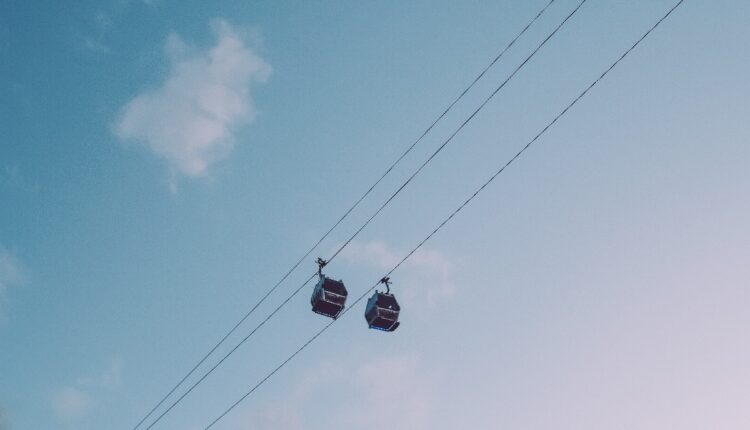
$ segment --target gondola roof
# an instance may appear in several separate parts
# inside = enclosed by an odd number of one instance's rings
[[[343,282],[339,280],[335,280],[324,276],[324,282],[322,286],[325,291],[332,292],[341,295],[346,295],[348,294]]]
[[[393,294],[384,293],[380,292],[376,292],[376,305],[381,308],[390,309],[396,311],[400,311],[400,307]]]

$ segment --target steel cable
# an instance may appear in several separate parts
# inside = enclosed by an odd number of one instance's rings
[[[514,70],[460,125],[420,166],[347,240],[339,247],[327,261],[329,262],[336,258],[385,208],[399,194],[403,191],[406,187],[453,139],[518,73],[559,31],[580,9],[588,0],[581,0],[574,10],[567,15],[555,28]],[[299,287],[280,305],[234,347],[226,354],[182,395],[176,400],[145,429],[149,430],[165,416],[204,380],[222,363],[231,355],[288,302],[299,293],[302,289],[314,276],[313,274],[308,280]]]
[[[167,394],[163,396],[151,410],[131,429],[136,430],[209,358],[247,319],[299,266],[350,214],[414,148],[449,112],[504,55],[527,31],[544,13],[556,0],[550,0],[534,17],[500,52],[447,107],[430,125],[386,170],[325,233],[280,279],[277,283],[262,296],[246,313],[181,379]]]
[[[449,222],[492,182],[511,164],[527,150],[596,85],[629,54],[664,21],[685,1],[679,0],[676,4],[607,69],[582,92],[536,135],[474,192],[415,247],[394,266],[384,277],[388,277],[440,230]],[[285,360],[262,379],[207,426],[203,430],[208,430],[212,427],[261,386],[276,373],[313,342],[351,309],[361,301],[382,282],[378,281],[360,296],[348,307],[342,313],[338,319],[331,321],[322,328]]]

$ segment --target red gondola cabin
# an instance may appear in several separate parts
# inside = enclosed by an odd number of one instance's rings
[[[394,331],[400,324],[398,321],[400,311],[400,307],[393,294],[380,292],[376,291],[374,295],[368,300],[367,306],[365,312],[365,318],[370,328],[390,332]]]
[[[311,297],[311,303],[313,312],[336,319],[344,309],[346,300],[348,293],[342,281],[337,281],[322,275],[321,275]]]

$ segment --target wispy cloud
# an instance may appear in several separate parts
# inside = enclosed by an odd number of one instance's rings
[[[77,381],[77,385],[81,387],[92,388],[100,388],[113,389],[118,387],[121,383],[122,365],[123,367],[122,359],[119,357],[114,357],[107,368],[95,374],[80,378]]]
[[[270,74],[271,67],[250,48],[231,25],[222,20],[215,20],[210,24],[217,40],[212,48],[203,50],[188,46],[178,35],[173,34],[168,38],[165,49],[171,65],[169,74],[160,87],[141,92],[126,104],[115,126],[115,135],[124,140],[134,140],[144,143],[153,153],[166,160],[173,172],[192,177],[205,176],[211,165],[228,156],[236,142],[234,134],[238,126],[251,122],[255,118],[256,112],[251,96],[251,83],[264,82]]]
[[[35,193],[40,191],[40,186],[25,177],[19,164],[13,163],[0,166],[0,189],[4,189],[9,191],[25,193]]]
[[[0,311],[2,311],[2,302],[7,291],[12,287],[20,286],[27,282],[27,276],[26,271],[23,267],[22,263],[16,258],[14,254],[0,245]]]
[[[100,394],[104,391],[111,391],[119,387],[121,382],[122,360],[118,357],[113,357],[106,369],[77,379],[74,383],[59,390],[53,395],[52,402],[52,407],[57,416],[65,420],[72,420],[83,416],[93,408],[94,404],[94,394]]]
[[[127,3],[123,3],[115,8],[110,7],[109,10],[98,10],[84,23],[80,27],[73,30],[78,42],[88,51],[99,54],[104,54],[110,51],[109,47],[105,41],[109,33],[111,33],[115,26],[116,17],[120,16]]]
[[[450,278],[455,268],[453,262],[437,249],[421,248],[410,257],[393,277],[394,287],[403,292],[405,298],[409,300],[418,297],[425,297],[429,303],[434,304],[443,299],[450,297],[454,292],[454,285]],[[390,247],[384,242],[375,240],[368,242],[359,242],[353,241],[341,254],[341,259],[351,264],[369,266],[385,271],[393,267],[407,254],[406,250],[400,252]]]
[[[21,263],[11,252],[0,246],[0,293],[2,293],[9,288],[23,284],[27,279],[23,269]]]
[[[90,409],[92,401],[90,396],[77,387],[66,387],[56,393],[53,398],[52,405],[55,412],[59,417],[68,420],[77,418],[83,415]]]
[[[364,401],[348,413],[349,428],[356,426],[363,416],[367,416],[373,410],[377,410],[380,415],[389,417],[389,428],[394,430],[407,429],[432,428],[431,413],[437,399],[431,393],[428,375],[416,354],[403,354],[392,356],[381,357],[361,365],[355,372],[355,383],[363,394]]]
[[[90,37],[85,37],[83,40],[84,47],[93,52],[102,53],[108,53],[110,48],[100,40],[96,38]]]
[[[112,27],[113,25],[113,20],[109,13],[101,10],[95,14],[93,19],[98,29],[103,31]]]
[[[0,52],[4,51],[10,47],[10,32],[8,28],[4,23],[0,23]]]
[[[302,430],[305,428],[298,414],[293,411],[288,405],[276,404],[264,408],[261,413],[250,420],[242,420],[253,424],[250,425],[246,424],[241,429],[266,430]]]
[[[4,407],[0,404],[0,430],[8,430],[11,428],[10,427],[7,420],[5,411]]]
[[[349,357],[327,360],[310,368],[282,400],[265,404],[259,409],[249,408],[232,419],[228,428],[270,430],[294,430],[328,428],[379,428],[385,426],[392,430],[434,428],[432,414],[437,404],[438,397],[434,393],[431,381],[435,374],[432,369],[427,369],[416,353],[399,353],[401,354],[372,356],[362,361]],[[343,394],[348,400],[327,397],[333,392]],[[315,417],[315,422],[311,423],[304,419],[307,415]],[[383,421],[367,421],[377,417],[388,417]],[[324,397],[332,401],[320,400]],[[325,412],[320,414],[321,406]]]
[[[264,404],[260,411],[247,410],[233,419],[233,427],[245,430],[306,430],[318,427],[304,423],[300,415],[301,406],[313,403],[313,399],[320,398],[319,393],[324,392],[336,384],[340,389],[342,384],[351,382],[350,375],[355,369],[352,363],[346,363],[340,357],[317,364],[291,387],[290,391],[282,402],[271,402]]]

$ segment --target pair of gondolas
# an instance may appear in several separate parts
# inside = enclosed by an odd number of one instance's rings
[[[319,266],[318,274],[319,279],[313,291],[311,302],[313,312],[335,319],[343,313],[348,293],[342,280],[335,280],[324,275],[321,271],[327,262],[319,258],[317,262]],[[400,307],[394,295],[390,293],[390,279],[386,277],[379,281],[387,287],[385,292],[376,291],[368,300],[364,315],[369,328],[389,332],[395,331],[399,324],[398,319],[400,311]]]

